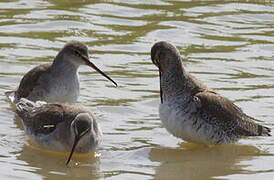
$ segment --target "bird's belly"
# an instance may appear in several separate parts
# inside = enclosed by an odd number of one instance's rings
[[[216,138],[213,133],[214,133],[213,127],[207,124],[202,122],[194,113],[191,113],[189,109],[179,109],[173,106],[172,104],[168,103],[163,103],[165,104],[160,104],[159,108],[159,112],[160,118],[164,126],[167,130],[169,132],[173,135],[177,137],[190,142],[208,144],[215,144]]]

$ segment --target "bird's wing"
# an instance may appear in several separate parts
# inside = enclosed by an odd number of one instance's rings
[[[257,124],[254,120],[254,118],[252,118],[243,113],[242,110],[226,98],[221,96],[214,92],[206,91],[196,93],[195,97],[197,97],[199,102],[199,111],[204,119],[209,123],[217,126],[218,127],[222,127],[226,132],[241,136],[254,136],[269,135],[270,129],[261,125]]]
[[[213,93],[213,90],[208,87],[201,81],[187,72],[183,72],[182,76],[186,78],[187,83],[188,82],[186,85],[187,87],[185,88],[192,90],[190,91],[194,94],[193,95],[200,92],[207,91],[212,91]]]
[[[41,77],[41,75],[48,71],[51,64],[43,64],[36,67],[35,67],[26,74],[24,76],[21,81],[19,86],[16,92],[16,96],[18,99],[23,98],[28,98],[28,97],[36,86],[39,86],[39,81],[38,81]],[[36,99],[32,99],[30,100],[35,100],[36,102]]]
[[[56,129],[57,124],[58,124],[65,121],[64,114],[64,109],[62,105],[63,104],[45,104],[38,107],[33,108],[31,112],[30,110],[28,117],[27,115],[27,118],[23,118],[24,124],[26,128],[33,132],[35,134],[44,134],[44,135],[48,134],[52,132]]]

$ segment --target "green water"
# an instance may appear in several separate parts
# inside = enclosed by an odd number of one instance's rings
[[[0,179],[74,179],[78,178],[89,179],[195,179],[255,179],[266,180],[274,178],[274,144],[273,137],[265,137],[244,139],[234,145],[207,147],[186,143],[169,135],[160,122],[158,115],[159,93],[159,84],[157,68],[150,61],[150,48],[157,41],[166,40],[177,46],[183,56],[186,69],[209,86],[233,101],[249,115],[264,121],[266,125],[273,128],[274,114],[274,2],[268,1],[192,1],[188,0],[178,1],[150,0],[93,0],[46,0],[1,0],[0,5],[0,154]],[[66,155],[47,152],[30,145],[24,133],[20,119],[16,116],[4,95],[5,91],[15,89],[23,75],[34,66],[51,61],[64,44],[70,40],[79,40],[88,45],[91,58],[95,64],[108,74],[119,84],[118,89],[97,73],[86,67],[80,67],[81,89],[79,103],[93,111],[96,115],[104,133],[104,138],[98,151],[101,155],[98,159],[88,156],[74,157],[70,169],[65,166]]]

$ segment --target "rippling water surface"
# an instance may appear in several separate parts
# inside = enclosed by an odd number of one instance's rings
[[[0,149],[0,179],[73,179],[77,178],[94,179],[246,179],[274,179],[274,137],[266,137],[245,139],[234,145],[207,147],[186,143],[168,134],[161,124],[158,116],[159,90],[157,71],[150,59],[150,48],[156,41],[166,40],[177,46],[184,58],[184,63],[188,71],[219,92],[232,100],[248,114],[264,121],[266,125],[273,128],[274,114],[274,4],[269,1],[194,1],[186,0],[181,1],[141,0],[97,0],[92,1],[86,0],[1,0],[0,5]],[[119,88],[115,87],[97,73],[85,67],[80,67],[81,94],[78,102],[96,113],[104,134],[103,142],[97,152],[102,155],[98,158],[87,156],[74,157],[70,168],[65,166],[66,154],[48,152],[31,145],[24,134],[21,121],[14,113],[12,108],[5,97],[3,92],[16,88],[24,73],[36,65],[50,61],[68,40],[80,40],[88,45],[92,61],[119,83]]]

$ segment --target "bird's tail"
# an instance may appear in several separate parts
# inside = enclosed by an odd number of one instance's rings
[[[250,123],[246,123],[251,125],[248,127],[253,127],[251,126],[255,127],[254,131],[254,135],[257,136],[271,136],[270,131],[271,133],[271,129],[268,127],[261,125],[261,123],[264,121],[261,121],[252,117],[251,117],[247,115],[246,116],[246,120]],[[259,123],[260,122],[260,125]]]
[[[34,102],[29,100],[25,98],[21,98],[19,102],[16,105],[16,111],[18,115],[22,118],[25,118],[32,113],[30,112],[33,111],[35,107],[36,108],[39,107],[44,104],[46,104],[46,102],[40,101]]]
[[[240,124],[239,134],[241,134],[243,136],[271,136],[271,129],[268,127],[262,125],[257,122],[263,122],[247,115],[246,115],[242,118],[244,118],[244,121],[241,123]]]
[[[24,98],[21,98],[19,102],[16,105],[16,113],[22,118],[28,117],[26,116],[32,111],[35,106],[35,103],[31,101]]]
[[[259,125],[258,126],[258,132],[259,136],[271,136],[270,131],[271,133],[271,129],[265,126]]]
[[[9,102],[16,103],[17,103],[16,100],[17,102],[16,98],[17,100],[15,93],[16,95],[16,91],[6,91],[5,93],[6,97],[11,101]]]

